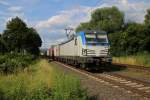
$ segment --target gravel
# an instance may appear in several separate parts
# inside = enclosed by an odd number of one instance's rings
[[[65,72],[64,73],[68,74],[69,73],[75,74],[75,75],[79,76],[80,80],[81,80],[81,84],[83,88],[87,89],[87,90],[90,100],[149,100],[149,99],[142,97],[129,91],[125,90],[124,89],[119,87],[115,87],[113,84],[111,87],[111,85],[99,82],[86,76],[74,71],[63,66],[59,64],[57,64],[54,62],[49,63],[51,64],[55,67],[56,67],[61,70]]]

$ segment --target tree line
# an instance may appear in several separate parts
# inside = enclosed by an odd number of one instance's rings
[[[35,55],[38,55],[39,53],[39,47],[41,46],[42,42],[42,41],[38,33],[34,28],[30,27],[28,27],[26,23],[18,17],[14,18],[11,19],[11,20],[7,22],[6,28],[2,34],[0,36],[0,53],[4,54],[5,53],[9,53],[14,52],[23,54],[28,53]]]
[[[83,23],[82,23],[76,28],[76,32],[84,30],[103,30],[107,32],[108,34],[111,45],[111,50],[110,48],[111,53],[113,56],[117,56],[132,55],[140,52],[149,52],[150,54],[150,9],[147,10],[147,14],[145,15],[145,19],[143,23],[139,23],[131,21],[125,22],[125,18],[124,16],[125,14],[116,7],[114,5],[113,7],[109,7],[99,8],[92,12],[90,21]]]

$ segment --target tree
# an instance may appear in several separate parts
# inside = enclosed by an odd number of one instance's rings
[[[39,35],[35,29],[33,28],[29,28],[25,38],[24,45],[25,43],[24,47],[25,46],[24,48],[26,48],[26,50],[32,54],[37,54],[35,55],[39,54],[39,48],[42,44],[42,41]]]
[[[23,41],[24,41],[23,39],[26,34],[27,30],[28,29],[26,24],[18,17],[12,19],[8,22],[7,23],[6,30],[4,30],[4,32],[3,37],[6,42],[7,42],[10,48],[10,50],[18,50],[16,51],[20,52],[24,49],[23,46]]]
[[[92,28],[89,22],[85,22],[87,23],[82,23],[76,28],[76,32],[78,32],[82,30],[82,31],[87,30],[92,30]]]
[[[84,30],[85,29],[100,30],[100,29],[112,34],[108,34],[110,42],[111,42],[111,51],[112,55],[117,56],[126,55],[130,55],[135,54],[139,52],[150,52],[150,9],[147,10],[147,13],[145,17],[145,21],[144,25],[143,23],[141,24],[133,22],[124,23],[124,14],[115,7],[104,7],[106,8],[101,8],[97,9],[92,13],[90,22],[85,23],[81,23],[76,29],[76,31]]]
[[[76,29],[76,31],[79,31],[87,29],[98,30],[103,30],[109,33],[111,33],[121,30],[122,26],[124,23],[124,14],[115,7],[106,7],[104,8],[100,8],[95,10],[91,15],[91,20],[89,22],[85,23],[81,23]]]
[[[3,55],[3,53],[8,51],[8,47],[6,43],[2,37],[0,33],[0,53],[2,53]]]
[[[110,33],[120,30],[122,26],[124,23],[124,15],[121,11],[117,10],[119,9],[115,7],[104,7],[106,8],[101,8],[97,9],[92,13],[91,17],[92,17],[91,21],[91,25],[92,23],[96,29],[99,29],[104,30]]]
[[[146,25],[150,26],[150,8],[149,10],[148,8],[147,13],[145,16],[145,20],[144,21]]]
[[[110,34],[109,37],[111,41],[111,50],[112,54],[116,56],[125,55],[131,55],[136,53],[141,52],[147,51],[150,52],[150,48],[149,50],[150,44],[150,35],[148,30],[150,30],[143,24],[135,23],[135,22],[133,23],[128,23],[125,30],[118,32]]]
[[[150,53],[150,47],[149,49],[150,45],[150,8],[149,10],[148,8],[147,13],[145,16],[145,21],[144,19],[145,25],[145,26],[147,29],[147,34],[145,38],[145,44],[144,45],[146,49],[147,47],[147,49]]]
[[[18,17],[12,19],[7,23],[6,30],[5,29],[3,35],[2,35],[4,40],[7,42],[9,49],[9,51],[21,52],[28,51],[32,51],[30,50],[28,49],[31,48],[33,49],[34,48],[38,49],[41,45],[42,41],[41,43],[41,39],[40,37],[36,31],[36,30],[32,28],[28,28],[25,22],[24,22]],[[30,52],[28,53],[32,53],[34,52]]]

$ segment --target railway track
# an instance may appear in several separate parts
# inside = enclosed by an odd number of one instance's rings
[[[150,83],[146,82],[131,78],[126,76],[120,75],[116,73],[94,73],[80,69],[78,69],[70,65],[67,65],[63,63],[57,62],[56,63],[68,68],[72,70],[88,77],[93,79],[94,80],[99,82],[105,84],[109,85],[115,88],[119,88],[124,89],[122,90],[129,92],[127,93],[132,93],[134,95],[138,95],[143,97],[147,99],[145,100],[150,100]]]
[[[150,72],[150,67],[147,67],[135,65],[123,64],[116,63],[112,63],[113,66],[118,66],[130,69],[142,70],[143,71]]]
[[[142,96],[150,99],[150,83],[149,83],[142,81],[137,80],[132,78],[123,76],[115,73],[116,74],[112,73],[114,74],[110,73],[105,73],[101,74],[98,74],[97,77],[99,77],[99,78],[104,80],[114,85],[119,88],[122,88],[128,91],[133,93],[134,94],[140,95]]]

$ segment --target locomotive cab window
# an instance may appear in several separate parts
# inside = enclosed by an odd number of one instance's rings
[[[98,38],[97,41],[99,43],[107,43],[107,39],[105,38]]]
[[[96,40],[96,35],[94,34],[86,34],[86,40],[87,44],[91,44],[89,43],[95,44],[96,43],[95,38]]]
[[[108,43],[107,35],[103,34],[105,35],[101,34],[98,34],[97,37],[97,42],[100,43]]]
[[[87,45],[92,45],[101,44],[108,43],[107,35],[105,34],[100,34],[96,33],[98,34],[92,33],[86,33],[86,35],[85,36]]]

